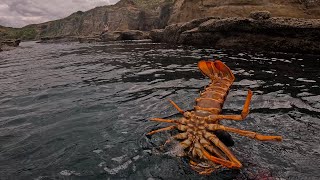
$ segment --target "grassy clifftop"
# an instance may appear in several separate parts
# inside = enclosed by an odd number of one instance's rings
[[[0,41],[2,40],[9,39],[13,39],[30,40],[35,39],[38,33],[37,33],[36,29],[32,27],[16,28],[12,28],[0,26]]]

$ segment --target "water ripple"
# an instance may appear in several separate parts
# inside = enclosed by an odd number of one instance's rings
[[[307,178],[314,179],[319,176],[319,163],[315,160],[320,158],[319,142],[320,137],[315,135],[320,131],[319,57],[314,55],[270,54],[239,52],[231,52],[213,49],[199,49],[188,46],[173,46],[142,41],[136,42],[124,42],[88,44],[84,43],[40,44],[32,42],[23,42],[20,47],[14,50],[0,53],[0,179],[63,179],[67,177],[85,179],[149,179],[234,179],[245,179],[249,177],[271,177],[287,179],[294,178],[300,179]],[[225,62],[234,72],[236,80],[224,105],[224,114],[237,114],[241,112],[248,88],[252,89],[254,93],[249,117],[243,122],[225,121],[221,122],[229,126],[256,131],[267,134],[282,134],[285,140],[281,143],[264,143],[233,135],[237,145],[231,149],[244,165],[242,171],[222,171],[207,177],[199,175],[190,169],[185,160],[178,157],[172,150],[161,152],[156,148],[172,134],[168,133],[159,133],[150,139],[145,136],[146,132],[166,125],[147,121],[152,117],[165,117],[176,118],[181,117],[167,100],[172,99],[185,110],[193,108],[194,100],[209,81],[197,70],[197,61],[202,58],[218,58]]]

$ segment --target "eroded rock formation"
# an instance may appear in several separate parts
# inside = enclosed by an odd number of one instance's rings
[[[278,51],[300,53],[320,53],[320,46],[319,42],[320,38],[320,19],[303,19],[278,17],[266,19],[254,20],[256,19],[237,17],[229,18],[209,17],[191,21],[186,23],[179,23],[168,26],[162,30],[155,30],[150,33],[152,40],[156,42],[161,42],[192,45],[201,45],[210,46],[216,48],[226,48],[252,50],[274,51]]]

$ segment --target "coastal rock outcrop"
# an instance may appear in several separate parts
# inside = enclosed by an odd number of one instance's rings
[[[125,31],[117,31],[109,32],[105,33],[100,36],[101,41],[110,41],[127,40],[137,40],[148,39],[149,37],[149,32],[147,32],[136,30],[129,30]]]
[[[289,18],[277,17],[266,19],[263,18],[258,20],[250,18],[235,17],[231,18],[209,17],[207,18],[194,20],[190,22],[173,24],[167,27],[163,30],[153,31],[151,37],[153,41],[160,42],[182,44],[191,45],[210,46],[216,48],[224,48],[252,50],[272,51],[276,51],[300,53],[320,53],[320,46],[319,42],[320,38],[320,19],[307,19]],[[158,36],[163,38],[153,38]],[[158,31],[160,35],[156,35]]]
[[[0,40],[0,52],[2,51],[9,50],[14,49],[12,48],[18,47],[21,42],[21,40],[19,39],[11,39],[9,40]]]
[[[75,42],[77,41],[81,43],[100,42],[116,41],[129,40],[138,40],[149,39],[149,32],[147,31],[132,30],[129,30],[125,31],[112,31],[99,34],[96,34],[88,36],[52,36],[44,37],[40,38],[39,44],[40,43],[48,43]]]

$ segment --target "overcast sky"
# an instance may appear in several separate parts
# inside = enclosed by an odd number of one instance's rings
[[[97,6],[101,6],[110,4],[114,4],[120,0],[0,0],[0,25],[12,27],[21,27],[30,24],[39,23],[48,21],[62,18],[67,16],[79,10],[85,11],[93,8]]]

